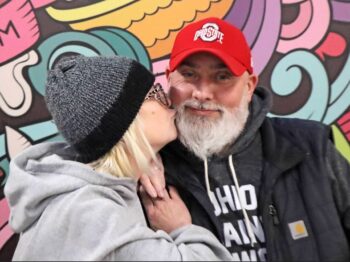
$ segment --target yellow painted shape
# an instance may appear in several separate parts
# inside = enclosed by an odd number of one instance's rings
[[[46,9],[47,13],[54,19],[63,22],[70,22],[77,21],[90,18],[96,16],[105,14],[105,13],[120,9],[138,0],[105,0],[103,1],[86,6],[70,9],[57,9],[51,6]]]
[[[335,145],[338,150],[348,161],[350,164],[350,145],[346,138],[345,138],[343,134],[338,128],[336,125],[332,125],[331,127],[332,129]]]
[[[108,26],[116,27],[126,29],[140,39],[144,46],[148,49],[151,59],[162,57],[169,54],[175,37],[178,31],[190,22],[196,21],[209,16],[224,17],[233,5],[234,1],[230,0],[203,0],[199,1],[187,0],[141,0],[118,10],[91,19],[69,24],[74,29],[83,31],[97,27]]]
[[[157,39],[155,43],[151,46],[146,46],[150,56],[153,59],[157,58],[162,57],[169,54],[171,51],[175,38],[177,34],[180,29],[171,31],[170,32],[168,37],[164,39]],[[210,10],[201,13],[199,12],[198,11],[197,15],[193,21],[196,21],[200,20],[206,17],[213,16],[219,17],[221,18],[225,16],[230,9],[232,2],[233,1],[229,1],[225,0],[216,3],[211,6]],[[190,22],[184,22],[183,26],[181,28],[183,27],[192,21],[188,21]],[[132,32],[136,35],[137,35],[137,32]],[[131,27],[130,30],[132,30]]]
[[[107,26],[111,26],[124,29],[129,27],[133,22],[142,22],[147,17],[156,14],[159,10],[169,8],[174,2],[178,2],[178,0],[139,0],[141,1],[136,1],[129,5],[109,13],[101,16],[93,16],[89,19],[84,21],[77,21],[75,24],[74,21],[69,25],[76,30],[86,30],[97,27]]]
[[[167,38],[172,31],[177,31],[183,27],[184,23],[191,21],[195,21],[197,13],[206,13],[206,15],[210,14],[210,8],[217,3],[221,2],[217,0],[213,1],[209,0],[202,0],[200,1],[185,1],[173,2],[171,8],[163,9],[159,10],[155,15],[146,17],[142,22],[138,23],[134,23],[126,30],[128,30],[142,39],[146,47],[150,47],[156,43],[157,39],[161,40]]]

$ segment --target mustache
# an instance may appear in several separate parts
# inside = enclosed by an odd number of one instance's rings
[[[179,110],[183,110],[187,107],[190,107],[195,109],[204,110],[216,110],[222,112],[226,108],[221,105],[215,103],[209,102],[200,102],[196,100],[192,99],[191,100],[187,100],[180,104],[178,107]]]

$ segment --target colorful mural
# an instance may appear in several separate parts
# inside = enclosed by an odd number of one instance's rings
[[[252,49],[254,60],[254,69],[260,76],[259,84],[273,91],[274,104],[271,116],[292,117],[315,120],[331,126],[336,147],[350,162],[350,4],[350,0],[203,0],[199,1],[185,0],[45,0],[0,0],[0,213],[0,261],[10,261],[18,239],[17,235],[12,232],[8,224],[9,209],[4,196],[3,189],[9,174],[9,161],[17,154],[32,144],[61,139],[45,106],[43,99],[46,71],[54,66],[57,60],[66,55],[83,54],[88,56],[120,54],[134,58],[141,62],[156,74],[158,82],[167,87],[164,74],[173,40],[179,30],[189,23],[210,16],[220,17],[242,29]]]

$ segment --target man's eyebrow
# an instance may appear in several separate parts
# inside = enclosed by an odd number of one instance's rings
[[[180,66],[186,66],[194,68],[199,67],[193,63],[192,63],[189,61],[184,60],[184,61],[181,62]]]
[[[228,69],[227,65],[226,64],[222,62],[222,63],[215,64],[215,65],[211,67],[214,69]]]

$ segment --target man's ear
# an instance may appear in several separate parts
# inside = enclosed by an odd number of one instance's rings
[[[257,86],[258,80],[258,76],[254,74],[251,74],[247,77],[249,77],[247,85],[248,89],[248,92],[249,102],[251,101],[252,97]]]

